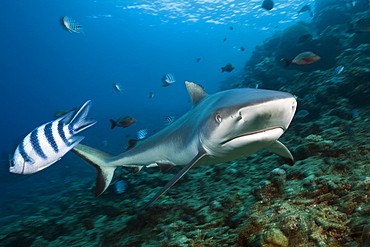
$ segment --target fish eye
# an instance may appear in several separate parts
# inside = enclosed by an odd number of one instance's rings
[[[221,123],[222,122],[222,118],[220,114],[217,114],[215,117],[215,119],[217,123]]]
[[[15,165],[15,164],[14,160],[11,160],[10,163],[10,167],[14,167]]]

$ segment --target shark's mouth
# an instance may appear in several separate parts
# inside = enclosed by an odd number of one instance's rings
[[[273,127],[275,128],[271,128],[248,133],[231,138],[223,142],[221,142],[221,145],[224,145],[237,140],[246,139],[255,139],[257,138],[247,138],[249,137],[253,137],[262,136],[258,138],[257,139],[262,139],[267,138],[268,140],[270,136],[271,139],[275,139],[275,140],[283,134],[285,130],[285,128],[281,127]]]

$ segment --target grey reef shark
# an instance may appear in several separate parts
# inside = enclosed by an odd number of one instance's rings
[[[158,166],[164,174],[174,166],[183,166],[182,170],[175,175],[153,198],[138,210],[138,213],[150,205],[169,189],[191,168],[196,166],[217,164],[248,156],[262,149],[268,150],[282,157],[290,164],[294,163],[293,157],[288,149],[282,143],[277,140],[287,129],[294,116],[297,106],[297,102],[294,96],[285,92],[247,88],[232,89],[208,95],[200,85],[190,82],[185,83],[193,103],[192,108],[180,118],[170,125],[154,135],[138,143],[132,148],[116,156],[79,143],[72,151],[97,169],[96,184],[94,188],[94,196],[97,197],[105,191],[111,182],[115,169],[120,166],[134,168],[135,174],[145,167]]]

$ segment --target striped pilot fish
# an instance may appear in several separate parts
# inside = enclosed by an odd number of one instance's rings
[[[91,106],[91,101],[87,101],[78,111],[73,111],[53,121],[51,121],[36,128],[25,137],[17,147],[11,161],[9,170],[11,173],[22,174],[32,174],[40,171],[50,166],[59,160],[69,151],[85,138],[82,136],[76,136],[74,135],[94,125],[97,121],[86,118]]]
[[[80,33],[84,34],[83,31],[83,26],[71,18],[67,16],[65,16],[62,18],[62,22],[64,26],[69,32],[74,33]]]

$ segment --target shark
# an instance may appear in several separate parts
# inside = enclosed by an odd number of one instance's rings
[[[227,90],[208,95],[202,86],[192,82],[184,82],[193,104],[190,110],[170,125],[148,138],[139,142],[122,153],[116,156],[82,144],[75,146],[72,151],[93,166],[97,171],[94,193],[95,198],[100,196],[107,188],[111,182],[116,168],[121,166],[133,168],[134,173],[138,172],[144,167],[158,166],[163,174],[175,166],[183,167],[173,178],[146,203],[137,211],[139,212],[154,203],[158,198],[175,184],[189,169],[202,165],[211,165],[230,161],[250,155],[262,149],[268,150],[284,158],[288,164],[294,164],[294,158],[286,146],[277,140],[287,129],[294,116],[297,106],[297,101],[292,94],[285,92],[270,90],[247,88],[240,88]]]

